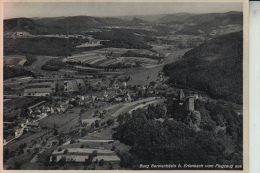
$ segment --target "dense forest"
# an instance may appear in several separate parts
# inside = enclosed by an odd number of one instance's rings
[[[104,32],[94,33],[93,36],[94,38],[102,40],[110,40],[108,41],[102,41],[102,44],[107,47],[125,48],[129,48],[129,49],[133,48],[138,49],[147,49],[152,48],[146,42],[145,37],[139,36],[135,34],[133,30],[121,29],[115,29],[113,30]]]
[[[43,64],[41,68],[42,70],[57,71],[61,69],[66,66],[66,63],[61,60],[61,58],[55,58],[57,59],[52,59],[48,61],[44,64]]]
[[[196,100],[195,109],[200,111],[201,117],[200,130],[196,132],[187,120],[190,116],[186,116],[185,120],[179,120],[175,119],[178,113],[186,114],[180,110],[173,112],[174,107],[171,102],[173,100],[166,102],[168,109],[166,116],[164,109],[160,106],[149,106],[148,110],[143,109],[139,109],[133,112],[132,115],[128,114],[121,115],[118,117],[119,125],[115,130],[112,138],[119,140],[124,143],[131,146],[130,153],[121,153],[121,167],[139,169],[139,164],[213,164],[213,165],[218,163],[223,164],[233,163],[242,164],[242,138],[243,134],[242,125],[242,116],[238,116],[233,109],[220,103],[202,102]],[[157,121],[159,117],[163,117],[164,121]],[[173,119],[169,119],[169,117],[174,117]]]
[[[166,65],[163,70],[166,75],[170,76],[169,82],[172,84],[183,85],[203,91],[207,92],[211,96],[215,98],[221,98],[233,101],[242,105],[243,83],[243,31],[225,35],[212,39],[189,51],[185,54],[181,60],[171,64]]]
[[[3,70],[3,74],[4,80],[5,80],[16,77],[23,76],[30,76],[35,77],[35,74],[33,73],[32,72],[20,67],[12,67],[4,66]]]
[[[80,45],[85,40],[75,38],[71,38],[68,40],[64,38],[44,37],[38,37],[34,38],[21,38],[17,39],[5,38],[4,41],[4,53],[5,55],[14,54],[27,54],[38,55],[57,56],[63,56],[68,55],[66,54],[71,55],[77,45]],[[68,49],[67,46],[67,40],[68,42]]]

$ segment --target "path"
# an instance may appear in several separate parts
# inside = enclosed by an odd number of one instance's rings
[[[124,106],[118,110],[112,115],[110,116],[115,117],[116,117],[121,114],[126,112],[127,110],[128,109],[136,104],[144,102],[153,101],[151,100],[156,100],[156,97],[151,97],[144,99],[129,103],[124,104]]]
[[[78,139],[79,142],[94,142],[103,143],[114,142],[114,140],[92,140],[82,139]],[[69,145],[70,144],[70,140],[68,141],[61,145]]]
[[[18,135],[12,139],[7,142],[6,142],[3,144],[4,146],[10,143],[16,139],[17,139],[23,134],[24,130],[24,129],[26,126],[26,125],[18,131]]]

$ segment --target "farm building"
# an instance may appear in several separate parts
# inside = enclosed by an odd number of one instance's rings
[[[45,82],[41,83],[33,83],[27,84],[24,88],[24,96],[48,96],[53,93],[55,92],[55,84],[51,82]]]
[[[72,92],[80,90],[78,89],[78,85],[76,81],[77,80],[65,80],[64,83],[64,91],[67,92]]]
[[[69,148],[65,149],[60,150],[62,151],[55,150],[52,154],[52,156],[56,155],[58,161],[62,158],[66,158],[66,161],[85,162],[85,159],[87,159],[89,155],[95,151],[97,151],[97,156],[93,158],[95,159],[93,160],[102,160],[102,159],[106,162],[119,162],[120,160],[120,158],[116,155],[115,155],[114,151],[109,150],[105,149],[99,149],[81,148]],[[66,153],[65,151],[66,149]]]
[[[45,82],[41,83],[33,83],[27,84],[24,88],[24,96],[48,96],[53,93],[55,92],[55,84],[51,82]]]
[[[85,155],[57,155],[57,160],[59,160],[64,157],[65,159],[66,157],[66,161],[84,162],[86,161],[84,160],[88,158],[88,155],[83,156]],[[118,156],[114,155],[108,155],[110,156],[104,155],[99,155],[101,156],[94,157],[93,160],[102,160],[102,159],[106,162],[119,162],[120,160],[120,158]]]
[[[38,128],[39,126],[39,122],[29,122],[25,124],[27,125],[27,126],[31,128]]]

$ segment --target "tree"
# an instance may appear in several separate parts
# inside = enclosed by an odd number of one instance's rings
[[[58,131],[59,130],[55,129],[53,135],[56,136],[58,135]]]
[[[75,139],[71,139],[70,141],[70,145],[71,144],[75,143]]]
[[[156,82],[155,81],[151,81],[149,85],[153,87],[155,86]]]
[[[64,154],[67,154],[68,153],[68,149],[66,149],[65,151],[64,149]]]
[[[49,166],[50,161],[50,157],[46,157],[44,164],[45,166]]]
[[[99,162],[99,166],[103,166],[104,164],[104,160],[102,158]]]
[[[132,158],[131,154],[127,153],[126,153],[122,154],[122,155],[120,159],[120,167],[129,168],[133,167],[132,166],[133,160],[133,156]]]
[[[66,162],[66,158],[64,157],[62,157],[58,162],[58,163],[60,166],[64,166]]]
[[[85,159],[84,165],[87,166],[88,166],[92,163],[93,159],[93,157],[91,153],[88,157],[88,159]]]
[[[99,121],[100,120],[96,120],[95,123],[95,127],[98,128],[100,126]]]
[[[98,152],[96,151],[98,150],[95,150],[92,152],[92,156],[93,158],[96,157]]]
[[[114,124],[114,120],[112,119],[108,119],[106,123],[107,123],[108,126],[110,126]]]
[[[57,157],[58,156],[54,155],[52,157],[52,163],[55,163],[57,161]]]
[[[19,170],[21,168],[22,164],[18,162],[15,162],[14,164],[14,168],[15,170]]]
[[[4,154],[3,155],[5,160],[8,160],[9,158],[9,149],[7,148],[4,149]]]

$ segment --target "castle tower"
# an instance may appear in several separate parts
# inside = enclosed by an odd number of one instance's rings
[[[183,90],[181,89],[178,95],[178,99],[181,101],[184,101],[185,97]]]
[[[187,102],[186,106],[188,106],[186,108],[188,111],[193,112],[194,110],[194,97],[193,96],[189,96],[186,101]]]
[[[194,111],[192,114],[193,123],[198,127],[200,126],[201,120],[201,115],[199,111]]]

